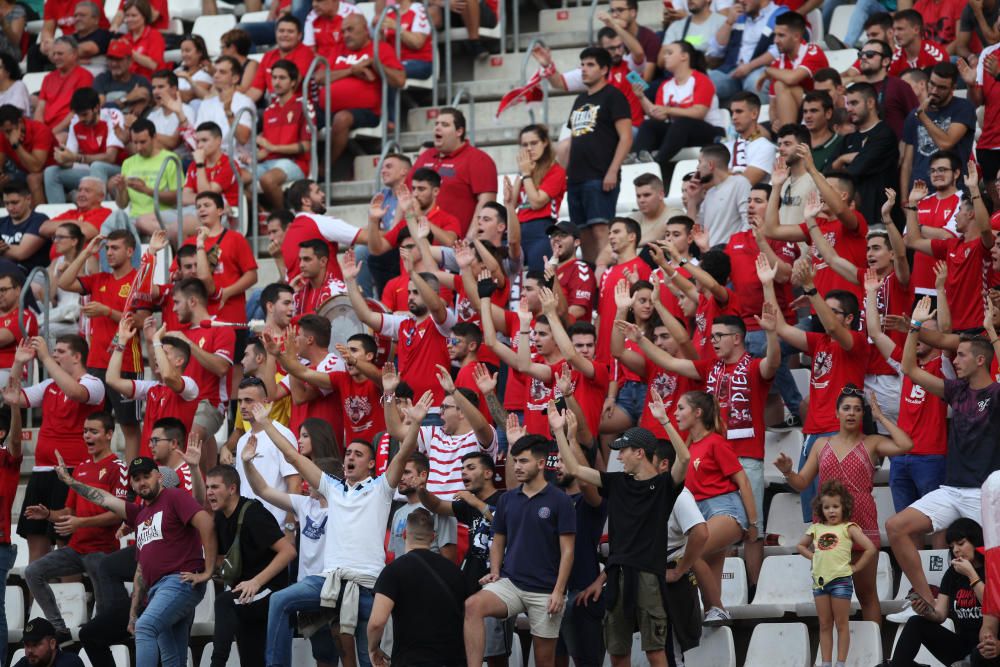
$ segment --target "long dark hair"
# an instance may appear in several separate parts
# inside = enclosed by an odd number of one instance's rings
[[[340,459],[340,449],[335,435],[330,424],[322,419],[313,417],[304,420],[301,427],[309,433],[312,449],[311,458],[314,460],[331,458]]]
[[[181,45],[185,42],[191,42],[200,55],[199,61],[199,65],[207,61],[211,61],[204,38],[201,35],[191,34],[185,36],[181,41]]]
[[[690,43],[686,41],[679,40],[672,43],[678,46],[689,58],[689,64],[690,68],[703,74],[707,73],[707,62],[705,54],[698,50]]]
[[[536,124],[531,124],[521,129],[519,133],[519,139],[524,134],[530,132],[536,134],[545,144],[543,151],[532,172],[532,178],[535,184],[540,184],[542,179],[555,162],[555,157],[549,131],[544,125]]]
[[[57,228],[67,232],[71,236],[73,237],[75,256],[79,254],[84,249],[85,239],[84,235],[78,225],[74,223],[63,223]]]

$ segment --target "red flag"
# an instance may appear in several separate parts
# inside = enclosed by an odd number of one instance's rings
[[[555,67],[551,64],[548,66],[540,69],[534,73],[522,87],[515,88],[503,96],[498,106],[496,117],[500,116],[504,110],[511,106],[523,103],[540,102],[543,98],[543,92],[541,88],[541,81],[555,72]]]

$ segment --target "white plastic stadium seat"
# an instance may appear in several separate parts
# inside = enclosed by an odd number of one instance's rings
[[[803,397],[808,397],[811,379],[811,368],[797,368],[795,369],[790,369],[794,380],[799,391]]]
[[[620,186],[620,193],[617,202],[616,210],[618,214],[627,214],[637,210],[637,203],[635,191],[634,179],[643,174],[651,173],[662,179],[662,172],[659,164],[654,162],[623,165],[621,169]]]
[[[806,525],[802,520],[800,495],[796,493],[779,493],[772,498],[765,527],[765,534],[772,534],[781,536],[782,543],[778,546],[764,548],[767,554],[785,554],[795,552],[795,546],[805,533]],[[766,461],[764,465],[770,465]]]
[[[88,618],[86,591],[82,583],[50,583],[59,610],[68,629],[74,633]],[[36,600],[31,607],[29,618],[43,617],[44,615]]]
[[[886,486],[873,487],[873,495],[875,500],[878,517],[878,524],[882,546],[889,546],[888,538],[885,527],[886,521],[895,514],[895,509],[890,488]]]
[[[312,657],[312,650],[311,643],[308,639],[300,638],[294,638],[292,644],[291,667],[310,667],[316,664]]]
[[[127,646],[118,644],[110,647],[111,652],[115,665],[126,666],[130,664],[130,652]],[[78,654],[85,667],[94,667],[85,649]]]
[[[22,80],[27,88],[29,94],[35,94],[39,93],[42,85],[42,82],[47,72],[30,72],[23,75]]]
[[[827,34],[833,35],[842,41],[845,39],[851,16],[857,5],[851,4],[849,5],[842,5],[836,8],[833,13],[830,24],[826,30]],[[850,47],[854,45],[849,44],[845,46]]]
[[[893,573],[889,554],[881,550],[878,554],[876,577],[876,589],[877,597],[881,601],[890,599],[892,589]],[[797,605],[796,614],[801,617],[816,616],[816,611],[814,602]],[[856,589],[852,596],[852,611],[860,610]]]
[[[18,586],[6,586],[5,597],[5,611],[7,627],[7,639],[9,643],[19,642],[22,637],[25,620],[25,603],[23,590]]]
[[[12,525],[10,538],[12,544],[17,546],[17,553],[14,564],[9,574],[18,577],[23,577],[24,571],[29,563],[29,553],[28,544],[25,538],[16,533],[16,526]]]
[[[201,0],[171,0],[170,5],[170,17],[177,18],[187,21],[196,21],[203,13],[203,9]]]
[[[200,667],[210,667],[213,648],[213,642],[208,642],[204,647],[201,657],[200,663]],[[240,667],[240,661],[238,653],[237,644],[233,642],[230,654],[225,667]]]
[[[736,654],[732,631],[729,627],[707,628],[703,628],[701,640],[699,646],[686,652],[684,656],[685,664],[692,665],[710,665],[714,667],[736,667]]]
[[[951,559],[950,549],[928,549],[919,551],[923,573],[929,585],[938,587]],[[907,575],[903,572],[894,600],[890,602],[882,604],[882,614],[888,614],[900,610],[904,604],[905,598],[911,588],[911,584]]]
[[[937,660],[933,655],[923,644],[913,662],[930,667],[947,667]],[[899,640],[904,626],[899,626],[893,642],[893,653]],[[954,622],[948,617],[942,625],[949,630],[954,631]],[[962,661],[955,664],[965,664]]]
[[[727,608],[733,606],[748,604],[748,585],[745,564],[742,558],[726,557],[722,574],[722,583],[721,594],[723,606]]]
[[[847,661],[847,667],[869,667],[883,663],[883,655],[879,625],[872,621],[850,621],[850,649]],[[834,626],[833,635],[833,645],[836,646],[837,638],[837,630]],[[816,658],[816,664],[820,663],[819,649],[817,649]]]
[[[822,16],[822,12],[820,8],[816,8],[810,12],[806,17],[809,29],[811,43],[817,43],[823,45],[824,32],[825,28],[823,24]]]
[[[747,651],[744,667],[810,667],[810,641],[808,627],[803,623],[761,623],[754,628]]]
[[[754,599],[750,605],[726,607],[732,618],[780,618],[784,613],[794,611],[797,605],[812,603],[812,581],[810,561],[797,554],[770,556],[766,557],[763,562]]]
[[[857,51],[853,49],[846,49],[844,50],[829,51],[826,53],[829,66],[839,72],[846,70],[857,60]]]
[[[210,56],[214,58],[221,55],[221,36],[236,26],[236,17],[230,14],[209,16],[197,16],[191,33],[203,36]]]
[[[781,473],[773,464],[781,452],[793,459],[793,470],[797,471],[799,458],[803,443],[803,435],[800,428],[785,430],[765,431],[764,479],[767,484],[782,484],[786,481]]]
[[[191,636],[207,636],[211,637],[214,633],[214,624],[215,620],[214,615],[215,589],[210,581],[205,593],[202,599],[196,607],[195,614],[192,626]]]
[[[697,170],[697,160],[685,160],[675,163],[674,170],[667,191],[666,203],[668,207],[679,208],[682,206],[682,198],[683,176]]]

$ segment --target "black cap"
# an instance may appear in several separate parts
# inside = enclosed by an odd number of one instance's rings
[[[547,227],[546,234],[550,236],[558,231],[564,233],[568,234],[576,238],[580,238],[580,232],[575,224],[568,220],[561,220]]]
[[[654,434],[645,428],[639,427],[631,427],[609,445],[612,450],[618,450],[629,447],[642,449],[648,452],[655,452],[657,445],[657,440]]]
[[[36,643],[41,641],[47,638],[56,636],[56,631],[53,625],[47,619],[40,617],[29,620],[24,629],[22,636],[22,641]]]
[[[134,476],[138,474],[143,474],[158,470],[158,467],[155,461],[149,457],[137,457],[131,461],[128,469],[128,473],[130,477]]]

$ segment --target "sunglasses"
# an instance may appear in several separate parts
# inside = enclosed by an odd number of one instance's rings
[[[846,396],[852,396],[857,397],[863,399],[865,398],[864,390],[862,388],[850,387],[844,387],[841,392],[841,395]]]
[[[879,51],[865,50],[859,50],[859,57],[862,58],[869,59],[877,57],[884,57],[883,53]]]

